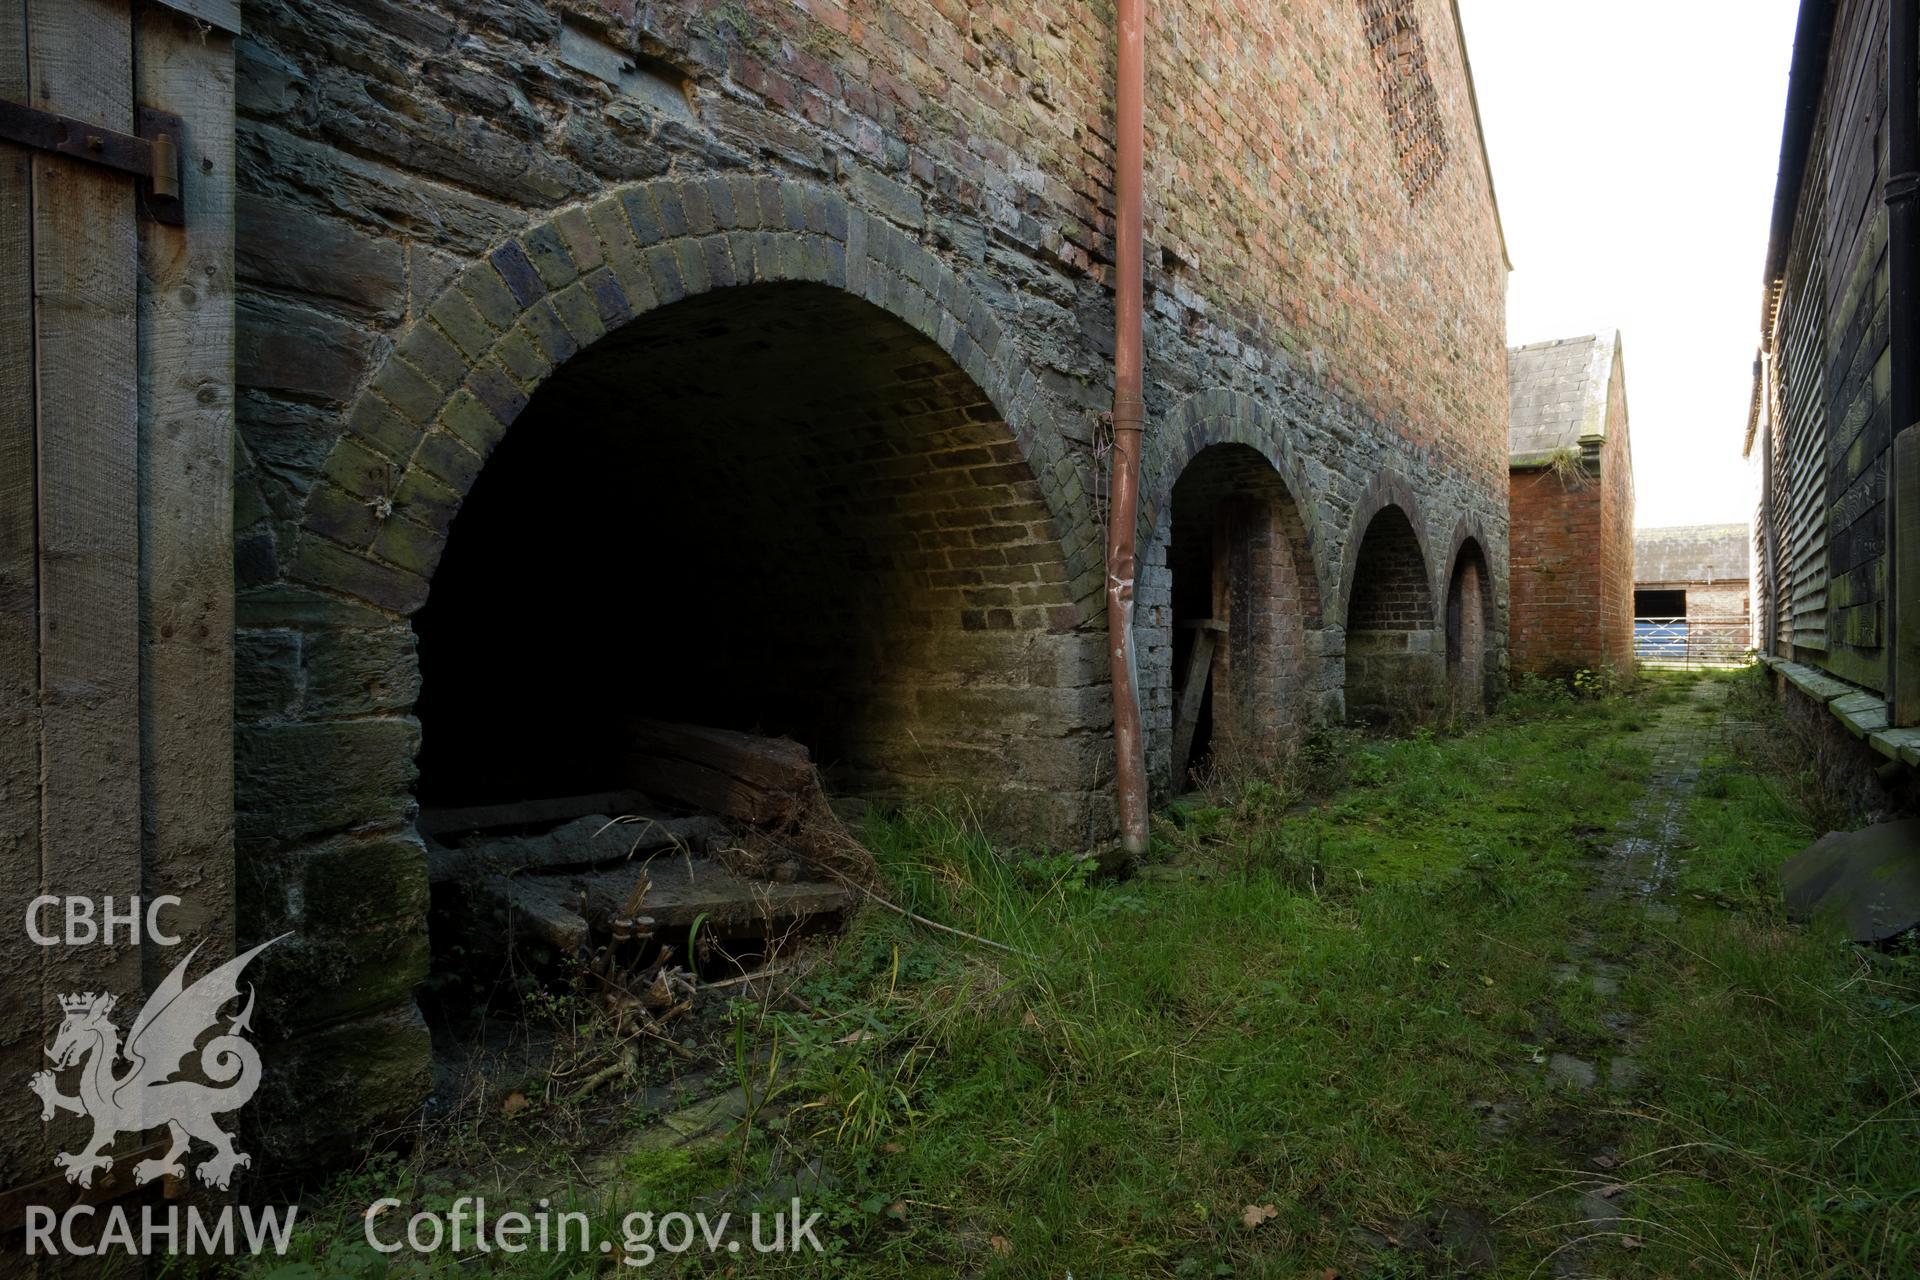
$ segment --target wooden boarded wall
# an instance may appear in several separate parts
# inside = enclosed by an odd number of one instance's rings
[[[1886,175],[1886,94],[1887,0],[1851,0],[1838,6],[1822,101],[1799,198],[1793,243],[1770,337],[1773,370],[1772,523],[1779,579],[1772,603],[1781,651],[1868,688],[1885,690],[1887,608],[1885,495],[1890,436],[1887,220],[1881,195]]]
[[[132,134],[141,105],[180,114],[184,226],[165,226],[144,215],[138,178],[48,150],[0,142],[0,975],[0,1079],[20,1083],[41,1066],[64,992],[113,991],[128,1008],[198,941],[213,955],[232,948],[231,566],[233,34],[238,5],[183,0],[179,7],[122,0],[0,0],[0,98]],[[37,945],[24,928],[30,902],[40,894],[115,902],[172,893],[183,900],[163,921],[183,944]],[[50,1155],[78,1147],[84,1121],[67,1115],[45,1126],[24,1089],[0,1115],[0,1188],[8,1205],[55,1202],[64,1192]],[[145,1140],[127,1135],[118,1154]]]

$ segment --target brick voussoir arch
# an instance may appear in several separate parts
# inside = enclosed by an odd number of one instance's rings
[[[815,283],[844,290],[890,313],[947,351],[1000,413],[1063,533],[1073,529],[1057,438],[1038,430],[1037,384],[991,310],[942,261],[914,238],[822,185],[765,175],[734,174],[632,183],[554,213],[470,264],[409,327],[347,410],[344,428],[309,495],[287,577],[407,617],[424,603],[454,515],[490,453],[547,377],[577,352],[648,311],[717,289],[763,283]],[[1094,538],[1062,538],[1069,575],[1080,576],[1102,544]]]
[[[1318,614],[1305,620],[1309,629],[1317,628],[1327,616],[1332,582],[1325,528],[1282,420],[1255,397],[1231,389],[1219,388],[1189,394],[1163,421],[1161,430],[1148,430],[1149,444],[1143,461],[1141,531],[1143,545],[1154,536],[1159,520],[1167,513],[1175,484],[1190,463],[1205,449],[1218,444],[1240,444],[1256,450],[1275,470],[1293,501],[1306,536],[1306,552],[1314,568]]]
[[[1443,574],[1437,581],[1443,595],[1451,582],[1464,546],[1470,539],[1477,545],[1490,577],[1492,570],[1491,562],[1487,560],[1487,548],[1489,544],[1480,515],[1470,511],[1460,516],[1450,537],[1448,552],[1441,569]],[[1490,597],[1487,605],[1491,610],[1492,602]]]
[[[1438,612],[1444,608],[1444,590],[1437,594],[1432,591],[1434,559],[1431,553],[1429,527],[1422,507],[1411,485],[1397,472],[1389,468],[1376,473],[1355,504],[1343,553],[1338,592],[1332,607],[1342,628],[1347,625],[1347,612],[1354,586],[1361,545],[1374,518],[1388,506],[1398,507],[1411,524],[1429,585],[1430,598],[1436,599],[1434,623],[1438,626],[1444,623]]]

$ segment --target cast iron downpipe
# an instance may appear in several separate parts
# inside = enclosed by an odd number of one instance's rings
[[[1893,726],[1920,725],[1920,596],[1920,564],[1907,559],[1916,541],[1911,535],[1920,494],[1914,491],[1920,467],[1914,456],[1920,448],[1920,47],[1920,0],[1893,0],[1889,23],[1888,104],[1889,165],[1885,196],[1888,221],[1892,440],[1886,469],[1885,508],[1887,522],[1886,637],[1888,660],[1888,701]]]
[[[1140,478],[1144,417],[1143,384],[1143,191],[1144,0],[1117,0],[1115,235],[1116,329],[1107,569],[1107,624],[1110,653],[1118,813],[1122,851],[1128,859],[1144,856],[1148,843],[1147,787],[1133,624]]]

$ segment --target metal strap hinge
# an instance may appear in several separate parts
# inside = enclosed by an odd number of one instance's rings
[[[136,134],[130,134],[14,101],[0,100],[0,139],[92,163],[143,179],[143,204],[154,220],[171,225],[183,225],[181,158],[182,119],[176,114],[144,106],[136,108]]]

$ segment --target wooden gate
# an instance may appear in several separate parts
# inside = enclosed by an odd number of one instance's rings
[[[231,562],[233,56],[238,0],[0,0],[0,409],[0,1191],[0,1230],[16,1225],[25,1203],[59,1205],[76,1193],[52,1165],[54,1151],[75,1149],[87,1130],[73,1115],[44,1124],[27,1084],[60,1017],[59,994],[113,991],[128,1021],[141,996],[199,940],[215,955],[232,948],[232,573]],[[92,899],[96,918],[167,893],[183,900],[162,922],[186,941],[178,950],[130,940],[123,926],[111,944],[38,946],[27,934],[28,907],[39,896]],[[121,1161],[89,1198],[123,1194],[130,1180]],[[64,931],[61,907],[38,916],[44,931]],[[117,1156],[147,1140],[123,1134]]]

